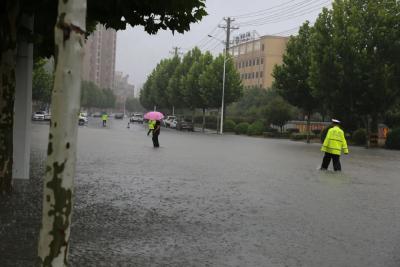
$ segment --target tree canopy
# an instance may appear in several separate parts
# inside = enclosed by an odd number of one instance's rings
[[[372,130],[377,130],[377,122],[382,121],[387,111],[399,102],[400,88],[400,2],[395,0],[357,0],[351,1],[335,0],[332,9],[323,9],[313,26],[306,24],[301,27],[298,36],[292,38],[287,47],[283,66],[275,68],[276,87],[289,102],[305,111],[319,105],[318,109],[342,120],[346,128],[353,129],[358,128],[363,121],[366,128],[371,120],[373,125]],[[318,100],[318,105],[313,101]]]
[[[190,24],[200,21],[207,14],[205,10],[205,0],[149,0],[145,1],[135,0],[122,0],[118,1],[110,0],[87,0],[87,31],[88,35],[94,29],[96,24],[100,23],[104,25],[108,28],[112,28],[116,30],[124,30],[128,25],[133,26],[143,26],[145,31],[150,34],[154,34],[161,30],[169,30],[181,33],[190,30]],[[27,29],[22,26],[19,27],[19,33],[35,42],[35,55],[42,57],[48,57],[54,54],[54,27],[57,17],[58,1],[46,0],[6,0],[0,2],[0,13],[4,19],[0,20],[0,36],[7,38],[4,25],[8,23],[6,14],[10,7],[14,5],[19,8],[18,17],[22,14],[34,15],[34,29],[33,36]]]
[[[198,48],[194,48],[183,56],[182,60],[176,57],[169,59],[162,59],[149,76],[143,87],[140,97],[141,104],[148,109],[152,109],[155,105],[159,108],[172,108],[172,106],[182,108],[187,108],[193,110],[197,108],[215,108],[220,107],[222,95],[222,84],[224,57],[221,55],[214,59],[212,55],[208,52],[203,54]],[[230,59],[226,63],[225,103],[228,104],[239,99],[242,93],[242,87],[239,75]]]

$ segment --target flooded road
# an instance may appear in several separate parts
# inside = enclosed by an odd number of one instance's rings
[[[144,126],[135,124],[127,130],[125,121],[111,120],[109,128],[101,128],[96,120],[79,129],[79,143],[75,192],[76,196],[71,237],[70,258],[72,266],[305,266],[387,266],[391,267],[400,266],[400,152],[350,147],[350,155],[341,157],[343,173],[323,172],[317,170],[322,160],[320,145],[282,140],[244,137],[244,136],[191,133],[162,128],[160,138],[161,149],[154,149]],[[32,148],[39,159],[43,160],[47,143],[48,125],[33,124]],[[44,170],[34,159],[33,173],[39,177]],[[32,216],[41,216],[37,211]],[[0,252],[7,253],[3,247]]]

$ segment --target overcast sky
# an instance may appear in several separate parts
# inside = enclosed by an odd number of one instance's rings
[[[237,17],[234,23],[241,28],[232,32],[232,36],[246,32],[257,31],[260,36],[264,35],[281,33],[286,36],[297,32],[297,27],[307,20],[314,22],[318,14],[322,10],[322,6],[330,7],[331,0],[228,0],[206,0],[206,8],[208,15],[200,22],[192,25],[190,31],[183,34],[177,34],[173,35],[170,31],[161,31],[156,35],[150,35],[144,32],[142,27],[131,28],[117,33],[117,44],[116,67],[116,71],[122,71],[130,76],[129,81],[134,84],[136,88],[140,87],[146,80],[148,75],[161,59],[172,56],[170,54],[175,46],[180,47],[183,54],[195,46],[199,46],[203,51],[210,50],[215,54],[221,52],[223,47],[217,40],[206,37],[210,33],[217,38],[224,39],[225,34],[224,30],[216,27],[219,24],[224,24],[223,18],[228,16]]]

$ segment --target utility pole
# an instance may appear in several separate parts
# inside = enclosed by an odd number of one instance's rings
[[[173,48],[173,51],[170,51],[170,55],[171,54],[174,56],[178,56],[182,54],[182,52],[180,52],[181,48],[176,46],[171,48]]]
[[[178,56],[184,54],[181,52],[180,51],[181,48],[176,46],[171,48],[173,48],[173,51],[170,51],[170,55],[171,54],[175,57],[180,57]],[[172,116],[175,116],[175,108],[176,107],[172,106]]]
[[[230,23],[234,21],[234,19],[233,19],[229,17],[223,19],[226,21],[226,25],[219,25],[220,28],[222,28],[226,29],[226,38],[224,56],[223,77],[222,95],[221,112],[220,130],[220,134],[223,134],[223,126],[225,114],[225,110],[224,105],[225,105],[224,101],[225,95],[226,73],[226,62],[228,58],[228,56],[230,45],[230,34],[232,30],[240,29],[237,27],[232,27]]]

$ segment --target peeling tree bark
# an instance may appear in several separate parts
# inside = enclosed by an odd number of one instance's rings
[[[50,128],[45,177],[44,182],[42,223],[38,251],[38,266],[68,266],[68,251],[73,200],[73,183],[75,172],[78,114],[80,106],[81,75],[83,52],[86,11],[86,0],[59,0],[57,23],[55,29],[56,59],[56,66],[55,81],[52,96],[52,119]]]
[[[13,153],[13,134],[14,112],[14,104],[16,80],[16,76],[15,72],[16,68],[17,34],[17,20],[19,9],[19,1],[13,0],[4,2],[6,14],[1,14],[1,25],[4,25],[0,30],[0,83],[0,195],[12,192],[12,175]]]

